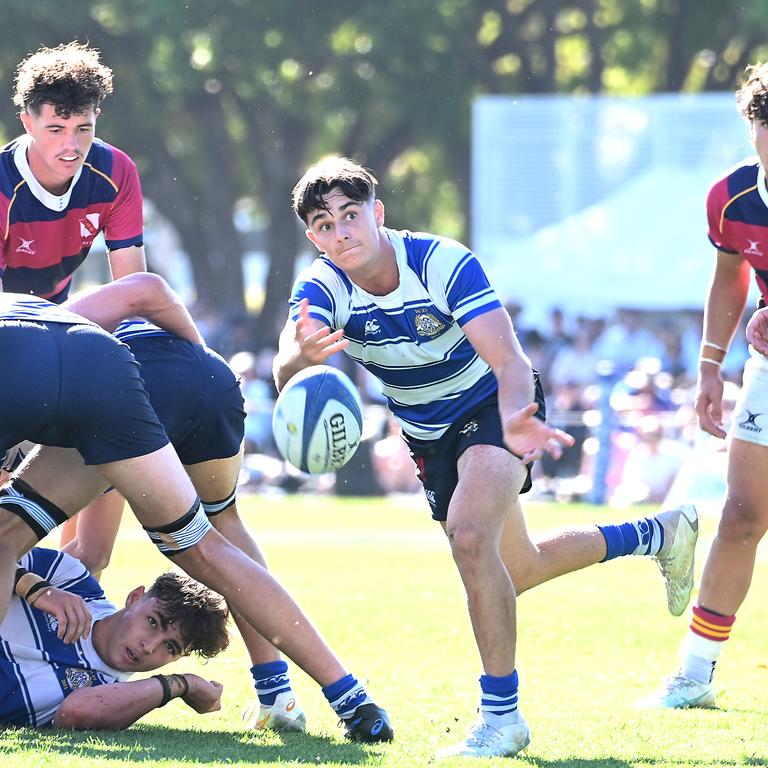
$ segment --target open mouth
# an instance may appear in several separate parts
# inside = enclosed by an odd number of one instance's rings
[[[138,662],[138,658],[136,654],[130,648],[126,647],[126,655],[128,658],[132,663],[136,663]]]

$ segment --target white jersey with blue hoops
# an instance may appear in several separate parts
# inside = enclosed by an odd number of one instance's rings
[[[26,321],[71,324],[83,324],[95,326],[96,324],[45,299],[25,294],[8,293],[0,291],[0,321]]]
[[[13,597],[6,615],[0,625],[0,726],[27,726],[38,727],[50,725],[56,711],[68,694],[76,689],[126,680],[131,675],[113,669],[104,662],[93,647],[92,635],[75,643],[65,643],[56,636],[57,623],[54,618],[17,597]],[[79,561],[62,552],[35,547],[20,561],[23,567],[47,579],[52,585],[82,596],[95,621],[117,612],[115,606],[106,599],[99,584]]]
[[[344,351],[380,380],[388,405],[408,436],[423,440],[436,440],[461,416],[497,391],[496,380],[488,365],[475,351],[462,329],[467,322],[502,305],[477,259],[468,248],[453,240],[430,234],[384,229],[394,249],[400,276],[398,288],[384,296],[372,295],[353,283],[346,274],[322,254],[298,278],[291,297],[291,317],[296,320],[300,300],[309,299],[309,314],[333,329],[343,329],[349,344]]]

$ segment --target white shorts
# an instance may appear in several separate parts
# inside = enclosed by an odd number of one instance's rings
[[[733,421],[731,427],[729,437],[758,445],[768,446],[768,358],[757,352],[750,346],[749,350],[750,356],[745,365],[743,377],[743,385],[735,405]]]

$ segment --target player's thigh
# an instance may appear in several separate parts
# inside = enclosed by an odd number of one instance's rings
[[[233,491],[236,485],[242,465],[243,449],[242,444],[239,452],[227,458],[209,460],[193,464],[186,464],[185,469],[198,493],[203,501],[213,501],[224,498]]]
[[[484,530],[488,536],[498,538],[505,522],[513,510],[521,488],[527,476],[527,469],[521,461],[503,448],[492,445],[471,445],[458,458],[458,481],[449,505],[447,525],[448,530],[457,525],[469,525]]]
[[[92,553],[97,560],[109,560],[119,530],[125,501],[122,495],[113,489],[108,492],[100,495],[78,513],[75,519],[76,533],[81,551]]]
[[[723,519],[726,523],[739,517],[763,532],[768,528],[768,477],[768,446],[733,438],[728,448],[727,499],[723,511]]]

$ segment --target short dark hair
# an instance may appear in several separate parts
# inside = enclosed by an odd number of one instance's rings
[[[38,114],[44,103],[51,104],[57,116],[67,119],[73,114],[81,114],[91,108],[98,109],[104,98],[112,92],[112,70],[101,63],[98,50],[76,41],[53,48],[43,47],[20,62],[16,71],[15,88],[13,103],[22,110]]]
[[[768,126],[768,62],[747,67],[747,78],[743,85],[736,93],[736,98],[739,111],[748,122],[757,121]]]
[[[185,574],[173,572],[166,572],[157,578],[144,596],[156,599],[159,604],[158,609],[167,623],[177,625],[185,642],[185,652],[194,653],[204,658],[211,658],[225,649],[229,643],[229,634],[227,628],[229,610],[223,598],[219,595]]]
[[[327,210],[325,197],[332,189],[337,188],[346,196],[358,202],[367,202],[375,197],[377,181],[373,173],[356,162],[346,157],[331,156],[321,160],[310,167],[295,186],[292,194],[293,210],[306,225],[309,212],[319,209]]]

